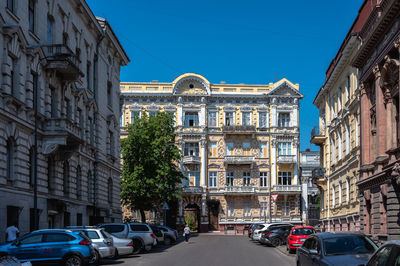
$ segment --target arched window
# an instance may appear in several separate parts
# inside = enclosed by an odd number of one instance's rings
[[[349,152],[350,154],[350,141],[351,143],[350,136],[350,128],[349,123],[347,120],[345,123],[345,150],[346,156]]]
[[[68,195],[69,193],[69,187],[70,181],[69,174],[69,165],[68,161],[64,161],[63,166],[63,188],[64,196]]]
[[[77,195],[77,199],[81,199],[82,195],[82,178],[81,169],[80,165],[78,165],[76,171],[76,187],[77,185],[76,191]]]
[[[111,176],[108,180],[108,202],[111,204],[113,200],[113,182]]]
[[[335,192],[335,188],[333,184],[332,187],[332,208],[336,207],[335,206],[335,196],[336,198]]]
[[[350,182],[348,178],[346,180],[346,202],[349,203],[350,199]]]
[[[14,177],[14,173],[15,155],[15,143],[13,138],[9,138],[7,141],[6,146],[6,169],[6,177],[8,180],[12,180]]]
[[[34,178],[35,178],[34,174],[34,149],[32,146],[29,151],[29,182],[30,186],[33,186],[35,181]]]
[[[342,144],[343,146],[342,139],[342,134],[341,129],[339,126],[338,133],[338,160],[341,160],[342,158]]]

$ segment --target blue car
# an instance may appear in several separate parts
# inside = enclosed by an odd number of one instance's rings
[[[61,262],[65,265],[69,265],[80,266],[86,264],[92,256],[94,251],[90,240],[85,236],[78,232],[72,232],[71,230],[55,229],[48,229],[46,230],[38,230],[23,236],[10,243],[0,246],[0,256],[9,255],[17,258],[22,262],[28,261],[35,262],[50,261]]]

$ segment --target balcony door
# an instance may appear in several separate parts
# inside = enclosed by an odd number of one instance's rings
[[[226,172],[226,185],[229,186],[233,186],[234,184],[234,172],[232,171],[230,172]]]
[[[244,171],[243,174],[243,185],[246,186],[250,186],[251,180],[251,173],[248,171]]]

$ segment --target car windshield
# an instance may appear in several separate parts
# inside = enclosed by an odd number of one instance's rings
[[[309,228],[299,228],[301,229],[297,229],[293,230],[292,235],[310,235],[316,232],[313,229]]]
[[[329,256],[330,255],[337,255],[356,254],[373,253],[378,247],[370,240],[368,238],[361,235],[350,235],[348,236],[340,236],[324,239],[323,240],[323,245],[325,249],[325,255]]]
[[[258,230],[265,228],[264,227],[264,225],[260,224],[261,225],[257,225],[255,229]]]

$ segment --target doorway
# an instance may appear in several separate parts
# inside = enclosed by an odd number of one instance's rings
[[[186,206],[184,210],[184,220],[186,224],[190,227],[191,231],[195,232],[199,232],[200,226],[200,209],[198,205],[196,204],[190,204]]]

